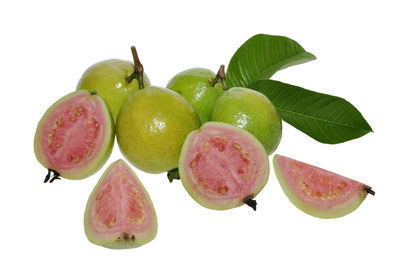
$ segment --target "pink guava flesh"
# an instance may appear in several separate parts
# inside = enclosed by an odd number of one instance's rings
[[[109,167],[93,191],[88,201],[85,214],[85,227],[89,240],[95,243],[113,248],[125,248],[138,246],[142,244],[144,240],[154,238],[157,224],[155,213],[152,203],[147,193],[140,182],[124,161],[118,160]]]
[[[202,126],[200,130],[195,131],[189,135],[185,142],[181,157],[183,159],[180,165],[180,176],[185,187],[194,199],[204,206],[214,209],[223,209],[235,207],[240,205],[248,198],[254,197],[262,188],[268,180],[269,169],[268,158],[262,146],[254,137],[243,130],[220,122],[208,122]]]
[[[282,187],[289,198],[296,206],[312,215],[324,218],[331,218],[336,217],[335,211],[338,214],[345,214],[355,209],[362,201],[368,192],[372,194],[374,193],[369,186],[321,168],[308,164],[280,155],[276,155],[274,159],[274,164],[277,175]],[[324,217],[329,215],[333,217]],[[317,211],[326,211],[326,213],[322,212]],[[331,215],[328,211],[332,211]]]
[[[87,167],[95,158],[105,156],[100,152],[104,152],[104,148],[105,142],[109,141],[110,135],[109,114],[104,104],[99,97],[93,97],[88,92],[84,93],[79,92],[72,95],[64,100],[58,102],[47,112],[39,124],[35,138],[35,151],[43,165],[49,169],[55,170],[65,177],[73,176],[81,170]]]

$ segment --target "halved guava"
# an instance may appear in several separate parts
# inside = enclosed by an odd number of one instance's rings
[[[284,192],[292,203],[298,208],[306,213],[319,218],[335,218],[343,216],[355,210],[363,201],[369,193],[373,195],[376,193],[370,187],[357,181],[345,177],[318,167],[308,164],[280,155],[275,155],[273,161],[274,169],[279,182]]]
[[[207,122],[199,129],[191,132],[187,137],[185,141],[181,152],[179,164],[179,174],[185,188],[192,197],[196,201],[203,206],[212,209],[222,210],[237,207],[245,203],[256,210],[256,203],[253,199],[267,183],[269,174],[269,163],[267,154],[261,143],[252,135],[245,130],[222,122]]]
[[[138,247],[154,239],[157,233],[157,217],[151,199],[146,190],[130,167],[122,160],[117,160],[109,166],[98,182],[91,194],[88,200],[84,216],[84,225],[86,234],[89,241],[95,244],[114,249],[121,249]]]
[[[38,124],[34,139],[34,150],[37,159],[43,166],[61,176],[70,179],[81,179],[89,176],[101,168],[109,157],[114,143],[114,124],[110,113],[103,99],[99,96],[93,95],[85,90],[80,90],[69,94],[55,102],[46,112]]]

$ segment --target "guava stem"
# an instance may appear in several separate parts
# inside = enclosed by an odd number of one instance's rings
[[[373,191],[371,187],[368,186],[364,188],[365,191],[370,194],[374,196],[375,195],[375,191]]]
[[[215,77],[211,83],[212,87],[213,86],[217,83],[218,83],[219,81],[223,88],[223,90],[227,90],[228,89],[226,85],[226,80],[225,69],[224,71],[225,66],[222,64],[219,69]]]
[[[51,169],[48,169],[48,173],[45,178],[44,183],[48,183],[47,182],[51,183],[55,180],[58,179],[62,179],[58,177],[61,175],[56,171]],[[53,172],[53,176],[51,179],[51,175]]]
[[[256,200],[253,199],[254,196],[253,195],[249,195],[249,196],[243,199],[243,203],[244,203],[249,206],[255,211],[256,211],[256,207],[257,203]]]
[[[133,56],[134,64],[134,72],[126,78],[126,82],[129,83],[130,83],[136,78],[138,81],[139,85],[139,89],[143,89],[144,87],[143,74],[144,76],[144,68],[142,64],[139,59],[135,46],[131,46],[131,51]]]
[[[172,183],[172,182],[174,179],[179,180],[180,178],[179,174],[179,170],[180,169],[177,168],[173,169],[169,171],[168,170],[167,176],[170,183]]]
[[[50,179],[51,174],[51,170],[49,169],[48,168],[48,173],[45,178],[44,183],[47,183]]]
[[[97,92],[98,91],[94,90],[89,94],[93,95],[97,95]]]

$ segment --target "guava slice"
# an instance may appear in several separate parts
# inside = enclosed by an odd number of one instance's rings
[[[256,203],[253,199],[262,189],[268,181],[269,171],[269,165],[268,156],[262,144],[252,135],[245,130],[226,123],[218,122],[206,122],[200,129],[192,131],[187,137],[185,141],[181,152],[179,164],[179,174],[185,188],[194,200],[203,206],[211,209],[222,210],[237,207],[245,203],[256,210]]]
[[[55,174],[70,179],[81,179],[89,176],[101,168],[109,157],[114,143],[114,124],[110,113],[104,101],[100,96],[94,95],[85,90],[81,90],[69,94],[55,102],[46,112],[38,124],[34,139],[34,149],[37,160],[45,167],[50,170],[45,182],[47,182],[51,171]]]
[[[310,215],[321,218],[335,218],[343,216],[355,210],[363,201],[369,193],[373,195],[376,193],[370,187],[357,181],[345,177],[318,167],[308,164],[280,155],[275,155],[273,161],[275,172],[279,182],[284,192],[292,203],[298,208],[304,212]]]
[[[88,200],[84,216],[84,222],[85,232],[89,241],[95,244],[114,249],[119,249],[134,248],[142,245],[154,239],[157,233],[157,217],[151,199],[146,190],[131,168],[122,160],[117,160],[110,165],[102,176],[93,190]]]

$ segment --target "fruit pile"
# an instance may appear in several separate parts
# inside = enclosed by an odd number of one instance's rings
[[[227,86],[228,83],[223,64],[216,74],[207,69],[195,68],[180,72],[170,80],[165,88],[151,85],[137,54],[136,49],[132,47],[134,64],[121,60],[106,60],[93,65],[86,70],[79,82],[76,90],[57,101],[47,110],[38,124],[34,140],[34,148],[37,159],[49,171],[44,182],[51,182],[62,177],[69,179],[82,179],[94,174],[105,164],[111,153],[116,135],[119,148],[130,164],[143,171],[154,174],[167,172],[169,180],[180,179],[188,194],[201,205],[210,209],[225,210],[245,204],[256,210],[255,197],[267,183],[270,171],[268,158],[279,145],[282,133],[281,115],[266,95],[253,89],[237,86]],[[108,167],[89,196],[84,217],[85,232],[90,242],[110,248],[128,248],[137,247],[153,240],[157,232],[157,217],[150,197],[138,178],[128,164],[119,159]],[[276,154],[273,161],[276,174],[284,192],[294,205],[308,214],[322,218],[333,218],[345,215],[357,208],[369,193],[375,194],[369,186],[322,169]],[[238,77],[235,81],[243,81],[246,79]]]

